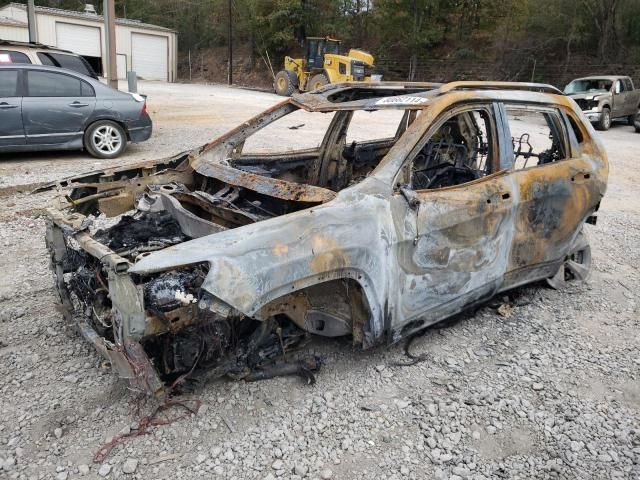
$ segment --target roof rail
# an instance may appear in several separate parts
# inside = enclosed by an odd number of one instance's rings
[[[422,89],[435,89],[443,85],[442,83],[426,82],[393,81],[382,81],[378,82],[374,81],[369,82],[361,81],[353,81],[349,82],[330,83],[307,93],[318,94],[322,94],[334,90],[349,88],[358,88],[377,89],[381,90],[393,88]]]
[[[59,52],[74,53],[74,52],[67,50],[44,44],[37,42],[26,42],[0,39],[0,45],[5,46],[9,46],[29,48],[36,48],[46,50],[55,50]]]
[[[521,82],[475,81],[456,81],[444,84],[439,89],[439,93],[447,93],[456,90],[474,89],[475,90],[521,90],[553,94],[564,95],[561,91],[552,85],[546,84]]]

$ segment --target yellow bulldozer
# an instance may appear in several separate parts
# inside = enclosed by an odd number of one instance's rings
[[[371,74],[375,58],[370,54],[357,49],[350,49],[346,55],[341,54],[341,41],[328,37],[307,37],[305,41],[305,58],[292,58],[286,55],[283,70],[279,71],[274,80],[274,88],[276,93],[283,96],[290,96],[296,91],[311,91],[329,83],[352,81],[371,81]]]

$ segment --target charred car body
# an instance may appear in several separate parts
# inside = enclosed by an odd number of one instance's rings
[[[446,84],[336,84],[283,101],[203,147],[166,159],[67,179],[48,186],[66,192],[58,207],[49,209],[47,241],[63,313],[135,388],[160,396],[182,380],[227,376],[249,379],[269,376],[269,366],[310,335],[351,336],[354,344],[365,348],[395,341],[513,287],[544,278],[557,288],[570,278],[585,279],[592,259],[583,224],[595,222],[595,214],[606,187],[608,163],[602,146],[576,104],[551,86],[530,84],[459,82]],[[251,153],[248,141],[272,125],[283,125],[282,136],[270,134],[269,139],[297,144],[297,150]],[[313,132],[319,133],[318,145],[301,148]],[[377,135],[375,126],[378,119],[390,133]],[[329,124],[325,129],[311,123],[317,117]],[[299,368],[315,368],[313,358]],[[306,125],[294,116],[307,115]]]

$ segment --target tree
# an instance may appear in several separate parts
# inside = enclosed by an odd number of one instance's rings
[[[591,17],[598,36],[597,40],[599,57],[602,62],[607,58],[609,53],[613,52],[618,46],[617,23],[617,16],[620,5],[620,0],[581,0],[582,4]]]
[[[408,53],[409,59],[409,68],[408,77],[412,81],[416,75],[419,57],[429,53],[429,49],[443,41],[447,28],[448,23],[447,19],[452,3],[438,0],[377,0],[374,6],[374,13],[378,30],[382,38],[384,50]]]

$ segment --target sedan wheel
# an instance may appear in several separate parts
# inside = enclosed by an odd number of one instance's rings
[[[89,128],[85,135],[85,146],[92,155],[99,158],[114,158],[120,155],[125,150],[127,138],[124,131],[120,125],[110,121],[98,121]]]
[[[592,262],[590,245],[586,234],[583,229],[574,241],[570,250],[563,263],[556,274],[552,277],[547,279],[548,284],[555,289],[563,289],[568,281],[587,281],[590,275]]]

